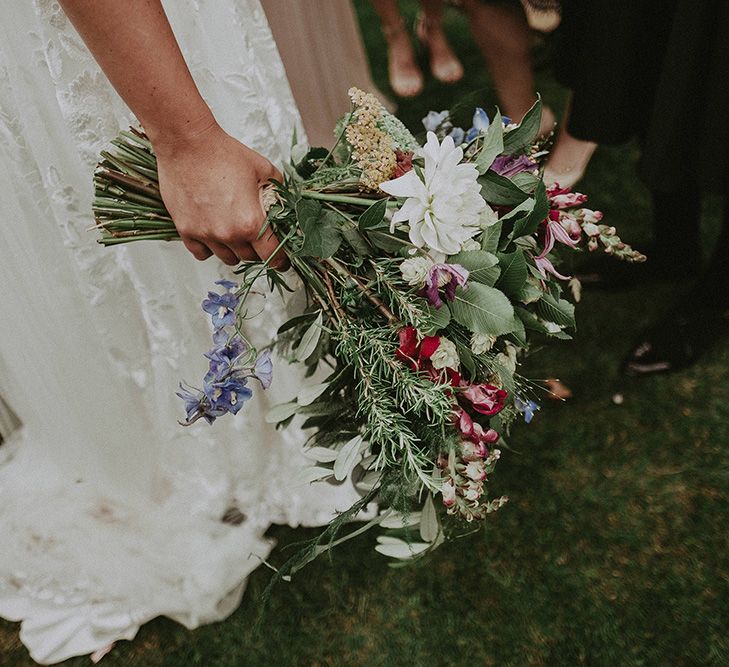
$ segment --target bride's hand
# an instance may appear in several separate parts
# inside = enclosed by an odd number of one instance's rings
[[[165,204],[186,247],[200,261],[214,254],[228,265],[235,265],[241,260],[268,259],[278,247],[278,239],[268,230],[261,239],[257,238],[266,220],[260,198],[260,189],[272,179],[282,180],[281,174],[266,158],[232,138],[214,122],[189,136],[169,142],[153,141],[158,161],[160,191]],[[282,250],[271,261],[271,266],[282,267],[286,260]]]

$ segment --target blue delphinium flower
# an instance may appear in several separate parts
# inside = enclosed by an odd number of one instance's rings
[[[437,132],[438,128],[444,123],[449,116],[449,110],[444,110],[440,112],[429,111],[427,116],[422,119],[422,122],[426,130],[430,132]]]
[[[228,292],[222,294],[218,294],[214,292],[209,292],[207,299],[203,301],[202,306],[203,310],[211,315],[214,328],[219,329],[234,324],[235,320],[235,310],[238,304],[238,298],[235,294]]]
[[[206,383],[204,387],[205,394],[210,404],[210,412],[216,416],[219,416],[227,412],[235,414],[241,409],[242,405],[252,397],[253,393],[251,389],[247,387],[247,378],[231,376],[221,381],[208,384]]]
[[[187,389],[180,383],[180,390],[176,395],[184,400],[186,415],[188,423],[192,423],[202,416],[204,416],[205,409],[204,405],[205,401],[205,396],[203,392],[196,390]]]
[[[238,337],[228,339],[225,344],[219,347],[214,348],[204,355],[209,361],[209,371],[206,380],[216,379],[220,380],[234,371],[234,367],[240,356],[246,352],[248,346]]]
[[[269,388],[272,382],[273,368],[273,364],[271,358],[271,354],[270,350],[264,350],[257,359],[254,368],[253,373],[260,382],[264,389]]]
[[[249,378],[257,378],[265,390],[271,385],[273,369],[270,351],[266,350],[254,361],[255,350],[251,350],[242,335],[234,329],[239,298],[235,292],[238,288],[237,284],[226,279],[215,282],[225,290],[222,294],[210,292],[202,305],[203,310],[211,315],[214,327],[213,338],[214,347],[204,355],[209,361],[208,370],[203,381],[203,389],[181,387],[177,395],[184,400],[187,420],[182,424],[188,426],[203,417],[210,425],[218,418],[228,413],[237,414],[243,404],[252,398],[253,392],[248,385]]]
[[[474,114],[472,122],[472,127],[467,131],[465,139],[468,144],[475,139],[478,135],[485,133],[490,125],[490,120],[484,109],[477,107]]]
[[[534,414],[541,408],[538,404],[531,400],[522,398],[515,394],[514,399],[514,404],[517,410],[522,413],[524,417],[524,421],[528,424],[532,421]]]

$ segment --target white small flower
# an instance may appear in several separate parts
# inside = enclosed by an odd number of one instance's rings
[[[481,250],[481,244],[474,239],[468,239],[462,244],[461,251],[464,252],[469,252]]]
[[[479,221],[481,229],[486,229],[497,223],[499,219],[498,217],[498,213],[491,208],[487,203],[485,209],[481,213],[479,217]]]
[[[510,343],[506,341],[504,352],[500,353],[496,356],[496,361],[502,366],[512,373],[516,372],[516,365],[518,349]]]
[[[465,469],[465,473],[468,478],[472,480],[477,482],[482,481],[486,478],[486,474],[483,461],[480,460],[476,461],[472,461],[468,463]]]
[[[591,222],[587,222],[582,225],[583,230],[589,237],[599,236],[600,232],[599,227],[595,224]]]
[[[420,286],[424,285],[429,269],[433,266],[433,262],[428,257],[417,257],[406,259],[401,263],[399,267],[405,281],[411,286]]]
[[[473,334],[471,338],[471,349],[474,354],[479,355],[484,354],[491,349],[496,341],[496,337],[491,335],[481,334]]]
[[[493,449],[487,459],[485,460],[484,465],[488,466],[494,463],[499,460],[501,453],[500,449]]]
[[[398,178],[380,184],[381,191],[406,200],[392,218],[391,229],[400,223],[407,223],[411,242],[418,247],[424,247],[450,255],[458,253],[464,242],[480,232],[480,215],[488,206],[480,194],[479,175],[475,165],[461,162],[463,158],[463,149],[455,146],[452,137],[446,137],[441,144],[433,132],[429,132],[426,145],[418,152],[424,159],[423,181],[415,168]]]
[[[431,357],[432,366],[436,369],[450,368],[454,370],[458,369],[460,362],[456,346],[453,342],[444,337],[441,337],[438,347]]]
[[[562,327],[556,323],[551,321],[544,321],[540,322],[543,324],[548,333],[553,334],[558,333],[562,331]]]
[[[474,502],[478,500],[481,496],[483,492],[483,486],[478,482],[469,481],[468,485],[464,490],[464,498],[468,501]]]
[[[443,504],[447,507],[451,507],[455,503],[456,497],[456,491],[454,483],[452,479],[449,479],[443,483],[440,489],[443,499]]]

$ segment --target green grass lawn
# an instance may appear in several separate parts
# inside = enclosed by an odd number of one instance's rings
[[[586,292],[578,310],[579,330],[575,341],[551,346],[526,361],[525,373],[536,378],[558,376],[574,390],[574,398],[566,403],[547,402],[530,425],[516,428],[491,483],[492,494],[508,494],[512,501],[486,522],[485,530],[444,546],[428,561],[406,569],[389,569],[386,559],[372,552],[373,536],[350,542],[274,591],[262,633],[251,629],[270,573],[262,567],[252,577],[242,606],[227,621],[190,632],[163,618],[144,626],[133,643],[121,642],[103,662],[105,666],[372,665],[729,665],[729,345],[723,340],[696,368],[671,376],[628,381],[618,374],[619,363],[642,326],[651,321],[682,286],[667,283],[614,293]],[[600,148],[580,189],[638,247],[649,238],[649,205],[635,172],[636,150],[629,147]],[[399,113],[413,128],[428,109],[444,109],[466,94],[486,105],[495,103],[487,76],[461,16],[449,13],[448,27],[468,72],[463,82],[449,89],[430,82],[422,98],[402,103]],[[357,1],[377,83],[386,90],[384,46],[367,1]],[[0,665],[32,665],[18,639],[16,624],[0,625]],[[539,86],[547,102],[560,109],[565,95],[546,71],[539,71]],[[315,533],[278,527],[270,532],[282,546]],[[65,664],[87,665],[86,657]],[[410,15],[416,3],[406,2]]]

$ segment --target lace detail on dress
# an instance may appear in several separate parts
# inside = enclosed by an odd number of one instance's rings
[[[101,249],[90,232],[91,174],[99,150],[134,119],[96,66],[56,1],[16,3],[0,24],[0,198],[5,219],[0,228],[0,283],[9,287],[0,291],[0,393],[13,407],[24,425],[0,451],[0,615],[23,622],[21,637],[38,662],[53,662],[101,648],[117,638],[132,638],[141,622],[163,613],[190,627],[225,616],[237,605],[245,578],[271,548],[263,533],[272,521],[313,524],[326,522],[336,509],[346,509],[356,496],[349,485],[320,487],[297,483],[301,468],[303,435],[292,428],[279,433],[261,418],[272,404],[291,399],[299,391],[296,373],[280,366],[271,390],[257,394],[238,418],[182,429],[176,423],[182,411],[174,394],[178,381],[201,378],[210,332],[199,303],[214,281],[227,270],[218,264],[194,262],[180,244],[139,244],[125,249]],[[298,115],[261,8],[256,0],[178,0],[164,5],[201,92],[226,130],[280,165],[288,152]],[[293,305],[273,296],[264,303],[271,329],[253,332],[265,341]],[[238,508],[237,521],[221,521],[231,507]]]

